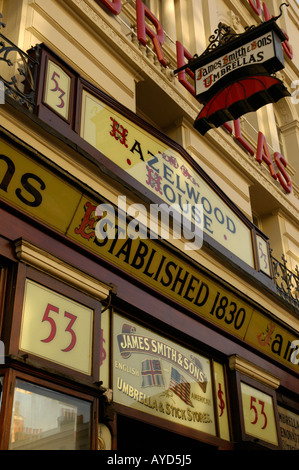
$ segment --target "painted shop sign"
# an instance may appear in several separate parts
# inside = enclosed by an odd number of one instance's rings
[[[241,383],[241,389],[242,405],[245,433],[259,440],[270,443],[275,446],[279,446],[274,408],[273,397],[245,383]]]
[[[251,229],[236,214],[186,160],[181,154],[114,109],[82,86],[80,94],[78,115],[82,118],[76,136],[81,138],[104,155],[139,184],[147,197],[157,197],[169,206],[176,205],[183,216],[218,243],[250,266],[255,268],[251,234]],[[55,62],[49,59],[45,74],[44,104],[67,121],[72,118],[64,112],[64,105],[70,111],[71,87],[63,69]],[[292,186],[285,169],[286,163],[281,155],[274,156],[279,172],[275,170],[264,136],[260,133],[256,158],[260,164],[266,162],[274,179],[278,179],[289,193]],[[263,248],[257,248],[258,268],[271,277],[268,244],[258,242]],[[235,120],[234,125],[237,140],[250,154],[255,152],[242,136],[239,122]],[[196,208],[197,203],[202,205],[203,213],[199,214]],[[226,122],[226,129],[232,133],[232,127]]]
[[[282,442],[283,450],[299,450],[299,415],[290,411],[290,410],[284,408],[280,406],[278,406],[279,421],[281,438]]]
[[[101,101],[86,91],[83,91],[82,104],[81,137],[98,150],[145,187],[148,192],[156,195],[169,205],[178,205],[182,215],[196,225],[203,228],[204,232],[252,267],[254,264],[250,229],[246,226],[195,171],[179,153],[168,147],[156,138],[118,113]],[[203,204],[203,209],[202,219],[196,208],[196,204]]]
[[[20,339],[20,349],[22,350],[85,374],[91,375],[92,371],[92,353],[94,312],[93,310],[30,280],[26,280]]]
[[[254,65],[266,67],[267,62],[276,58],[274,31],[271,31],[239,47],[204,65],[195,71],[195,84],[196,96],[203,96],[203,94],[209,92],[211,88],[218,84],[220,80],[227,78],[228,74],[231,77],[232,72],[239,74],[242,69],[249,66]]]
[[[229,27],[221,23],[216,31],[218,42],[214,40],[200,57],[190,61],[188,66],[195,74],[196,99],[204,105],[193,126],[203,135],[214,127],[218,127],[231,120],[235,120],[247,113],[256,111],[267,104],[276,102],[282,98],[290,95],[282,81],[273,76],[274,73],[284,68],[284,60],[282,44],[285,37],[276,24],[276,17],[258,26],[250,28],[242,34],[234,34]]]
[[[113,391],[114,401],[129,407],[212,435],[216,435],[215,414],[215,407],[211,374],[211,368],[209,360],[158,335],[151,331],[115,314],[113,325]],[[227,413],[222,412],[227,409],[225,392],[217,399],[219,409],[218,416],[220,421],[225,421],[224,425],[228,429]],[[225,390],[224,383],[218,381],[219,390]],[[222,433],[221,437],[229,439],[229,433]]]
[[[143,239],[121,238],[118,233],[117,219],[112,221],[116,235],[114,239],[99,240],[95,233],[96,225],[100,219],[95,213],[97,207],[102,201],[97,202],[75,188],[43,166],[1,139],[0,144],[0,198],[28,215],[54,229],[86,249],[97,258],[106,260],[129,275],[183,306],[200,317],[251,345],[260,351],[292,369],[298,371],[299,361],[293,359],[299,351],[291,348],[298,338],[290,331],[280,326],[276,321],[254,309],[251,304],[228,289],[223,287],[221,283],[211,278],[196,264],[184,257],[179,257],[167,246],[155,240]],[[57,213],[57,207],[62,208]]]
[[[254,260],[252,243],[251,230],[229,207],[204,179],[191,166],[181,154],[109,106],[97,97],[83,88],[80,97],[80,109],[78,113],[81,117],[80,127],[78,131],[81,138],[93,147],[99,151],[142,186],[147,197],[157,197],[169,206],[176,206],[182,216],[196,226],[218,243],[250,266],[254,268]],[[69,115],[64,113],[64,104],[70,110],[70,86],[63,70],[58,64],[48,59],[44,93],[44,103],[62,117],[69,119]],[[196,205],[202,205],[202,214],[197,210]]]

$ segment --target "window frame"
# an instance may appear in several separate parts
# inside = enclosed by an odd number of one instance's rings
[[[98,405],[98,401],[97,397],[80,390],[80,387],[75,385],[71,388],[69,387],[61,381],[55,383],[49,381],[48,377],[29,375],[28,373],[10,368],[3,372],[0,368],[0,374],[4,376],[3,399],[2,399],[5,404],[3,411],[0,415],[0,427],[5,430],[2,434],[2,440],[0,437],[0,449],[4,450],[9,448],[11,425],[13,417],[13,413],[14,393],[17,380],[22,380],[27,382],[80,400],[89,402],[91,406],[90,411],[90,435],[89,448],[90,450],[97,449],[97,427]]]
[[[36,270],[21,263],[19,263],[16,284],[16,295],[13,308],[12,317],[9,352],[15,355],[29,363],[34,362],[47,369],[52,370],[76,380],[83,381],[88,384],[93,384],[99,381],[100,367],[100,341],[101,319],[101,303],[97,300],[56,279],[45,273]],[[19,346],[20,340],[22,317],[25,294],[25,285],[27,279],[37,283],[61,295],[69,298],[93,310],[92,354],[91,363],[91,374],[88,375],[65,366],[54,362],[49,359],[42,358],[31,353],[21,350]]]

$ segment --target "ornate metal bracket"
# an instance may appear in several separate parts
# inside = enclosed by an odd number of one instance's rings
[[[189,60],[187,64],[174,71],[174,75],[175,74],[189,67],[192,62],[197,59],[202,58],[224,45],[225,45],[235,40],[244,34],[244,32],[248,32],[256,28],[256,25],[248,26],[245,27],[245,31],[241,33],[235,33],[231,27],[225,24],[220,22],[217,29],[214,32],[209,38],[209,44],[205,51],[200,55],[196,54]],[[282,3],[279,8],[280,9],[280,13],[277,17],[273,17],[275,21],[281,17],[283,13],[282,10],[283,6],[289,7],[288,3]]]
[[[283,6],[286,6],[288,9],[289,5],[290,4],[285,3],[282,3],[279,8],[280,12],[280,14],[274,18],[276,19],[274,20],[278,20],[283,14],[282,10]]]
[[[19,48],[0,32],[0,81],[3,82],[5,89],[5,94],[10,96],[21,104],[27,106],[29,110],[33,110],[37,76],[38,62],[38,50],[34,59],[24,52]],[[12,76],[9,72],[9,67],[13,67],[13,71]],[[0,26],[6,26],[1,21]],[[8,68],[7,69],[4,65],[5,63]],[[0,18],[2,18],[1,13]]]
[[[274,279],[279,295],[285,300],[295,307],[299,312],[299,274],[298,265],[296,268],[296,273],[289,270],[287,266],[287,261],[284,255],[282,257],[282,263],[276,259],[271,255],[273,269]]]
[[[214,34],[210,36],[209,41],[209,45],[205,51],[203,52],[202,57],[212,52],[217,48],[229,43],[245,33],[238,34],[233,31],[231,27],[228,26],[223,23],[219,23],[217,28],[214,32]],[[245,27],[245,31],[249,31],[255,28],[255,25],[249,27]]]

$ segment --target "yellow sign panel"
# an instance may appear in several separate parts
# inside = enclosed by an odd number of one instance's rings
[[[126,238],[106,238],[101,241],[95,235],[95,229],[96,223],[99,218],[95,216],[96,206],[87,199],[83,199],[80,204],[67,233],[68,237],[78,241],[92,251],[110,261],[164,294],[212,322],[231,332],[237,336],[243,338],[248,327],[253,309],[239,298],[225,289],[202,273],[190,263],[173,256],[171,252],[155,241],[148,239],[147,240]],[[115,228],[117,235],[117,221]]]
[[[181,213],[193,223],[203,228],[204,232],[252,267],[254,265],[250,230],[195,171],[187,161],[177,152],[100,101],[90,94],[84,91],[83,96],[81,130],[81,137],[98,150],[136,180],[143,185],[146,191],[158,196],[168,205],[177,205]],[[203,211],[201,215],[195,205],[203,205]]]
[[[248,330],[245,336],[245,341],[266,354],[292,368],[298,372],[299,366],[297,357],[298,351],[296,344],[298,344],[297,337],[293,334],[290,333],[275,322],[269,318],[255,311],[254,312]]]
[[[256,389],[244,383],[241,383],[241,390],[243,414],[244,418],[245,432],[249,435],[274,445],[278,446],[278,440],[273,400],[271,396]]]
[[[69,115],[70,94],[71,82],[71,78],[56,64],[49,59],[48,64],[47,75],[45,89],[45,93],[44,102],[65,119],[67,120]]]
[[[78,207],[66,236],[73,239],[94,253],[108,260],[128,273],[194,312],[200,316],[226,330],[240,338],[293,369],[298,371],[298,361],[293,361],[294,351],[292,344],[296,337],[267,317],[256,311],[254,307],[213,280],[189,262],[175,256],[162,244],[149,239],[117,238],[118,231],[117,220],[111,222],[115,230],[116,238],[100,240],[96,237],[95,230],[99,218],[95,214],[97,205],[89,199],[83,198]],[[275,341],[270,343],[267,337],[267,330],[270,324],[276,328]]]
[[[245,341],[276,360],[297,371],[299,366],[297,356],[298,349],[294,348],[297,338],[287,330],[281,327],[274,321],[256,311],[249,303],[203,273],[197,265],[173,254],[171,250],[157,241],[149,239],[139,239],[121,238],[98,240],[94,232],[99,218],[94,214],[98,203],[89,199],[62,179],[43,166],[0,139],[0,198],[8,202],[38,220],[62,233],[97,256],[106,260],[163,294],[184,306],[194,313]]]
[[[20,349],[27,352],[88,375],[92,374],[92,354],[93,332],[93,322],[94,314],[93,310],[86,307],[49,289],[30,280],[26,280],[25,295],[23,310],[20,340]]]
[[[226,385],[224,375],[224,369],[222,364],[214,362],[214,367],[215,385],[216,389],[215,391],[217,407],[219,428],[219,433],[221,438],[230,441],[230,434],[228,416],[227,402],[226,389]]]
[[[114,333],[113,354],[113,381],[114,401],[138,410],[212,435],[216,434],[210,364],[209,360],[166,339],[118,315],[114,315],[113,329]]]
[[[280,431],[282,443],[283,450],[299,450],[299,415],[294,413],[289,410],[282,407],[278,406],[279,421],[280,427]]]
[[[257,249],[257,253],[259,265],[260,270],[269,276],[271,276],[271,271],[270,264],[271,262],[269,256],[269,252],[268,247],[266,242],[261,236],[257,235],[256,234]]]
[[[27,156],[25,156],[11,145],[0,139],[0,197],[5,200],[41,221],[61,232],[65,233],[74,213],[74,209],[81,199],[81,193],[51,172]]]

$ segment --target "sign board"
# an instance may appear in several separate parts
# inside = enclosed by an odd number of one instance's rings
[[[279,421],[281,438],[282,442],[283,450],[299,450],[299,415],[284,408],[280,406],[278,406]]]
[[[245,430],[246,434],[275,446],[279,445],[278,441],[273,399],[271,396],[252,387],[245,383],[241,383],[241,389],[242,405]]]
[[[254,265],[252,248],[251,231],[229,207],[179,153],[162,142],[117,112],[87,91],[83,91],[81,130],[81,137],[111,160],[135,180],[143,185],[146,192],[150,199],[151,194],[159,197],[161,201],[169,205],[178,205],[182,214],[192,222],[201,226],[204,232],[250,266]],[[203,204],[203,221],[200,217],[196,210],[196,204]]]
[[[291,330],[282,326],[273,318],[262,313],[242,297],[211,277],[197,264],[171,250],[170,246],[156,240],[109,239],[101,242],[96,238],[95,229],[99,218],[94,214],[101,199],[97,201],[87,196],[76,187],[71,185],[64,179],[4,141],[0,139],[0,171],[4,170],[3,177],[0,181],[0,198],[17,209],[57,231],[87,250],[94,258],[106,260],[136,280],[142,282],[168,298],[178,303],[207,321],[226,331],[293,370],[298,371],[299,365],[298,360],[294,360],[299,352],[291,346],[297,344],[298,337]],[[101,342],[105,350],[101,352],[103,360],[109,343]],[[106,332],[103,337],[107,341]],[[117,219],[112,222],[117,225]],[[62,208],[57,212],[56,207]],[[30,178],[26,172],[30,172]]]
[[[45,91],[44,102],[49,106],[57,113],[66,120],[68,120],[69,116],[70,97],[71,87],[71,77],[67,75],[65,71],[55,63],[49,59],[48,64],[48,68],[46,76],[47,78],[45,86]]]
[[[93,310],[28,279],[26,281],[20,338],[20,350],[27,352],[69,368],[88,375],[92,375],[92,360],[93,326],[94,311]]]
[[[188,67],[195,74],[195,90],[196,98],[204,105],[193,126],[203,135],[213,127],[218,127],[230,120],[235,120],[249,112],[255,111],[269,103],[273,103],[290,94],[282,82],[271,75],[284,68],[284,60],[282,43],[287,39],[276,23],[277,18],[273,18],[256,27],[252,26],[242,34],[234,34],[229,27],[220,23],[218,30],[218,45],[215,37],[213,42],[201,56],[189,62]]]
[[[270,30],[266,33],[259,36],[233,49],[199,68],[195,72],[195,76],[196,96],[203,102],[207,102],[216,88],[217,92],[225,82],[225,84],[232,81],[232,77],[240,78],[250,74],[254,75],[262,73],[268,73],[268,70],[278,70],[284,68],[284,60],[282,50],[278,48],[279,40],[275,32]],[[244,33],[244,38],[246,37],[246,33]]]
[[[132,408],[172,422],[180,424],[212,435],[216,435],[213,392],[210,361],[188,349],[182,347],[118,315],[114,315],[113,330],[113,379],[114,401]]]
[[[224,373],[224,369],[223,365],[214,361],[213,364],[214,373],[215,381],[215,386],[216,406],[218,419],[219,429],[219,434],[222,439],[229,441],[230,439],[230,434],[228,414],[228,399],[226,391],[226,383]]]

